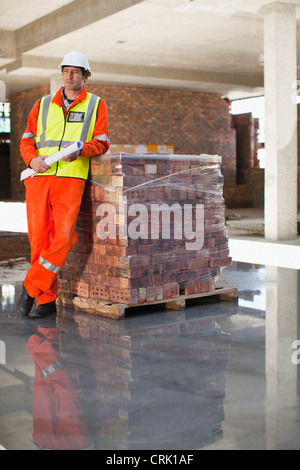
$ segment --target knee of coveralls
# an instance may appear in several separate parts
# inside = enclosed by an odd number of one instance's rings
[[[71,249],[77,243],[78,239],[75,228],[75,224],[71,230],[62,234],[60,230],[56,230],[54,236],[53,231],[50,236],[50,243],[41,251],[39,259],[36,261],[28,271],[24,284],[27,291],[32,297],[37,297],[37,301],[38,305],[49,303],[57,299],[58,282],[57,278],[61,268],[62,268]]]
[[[78,196],[68,201],[68,197],[60,199],[58,199],[57,194],[53,198],[52,204],[53,224],[53,228],[49,237],[49,243],[44,246],[40,254],[39,266],[36,266],[36,271],[34,276],[33,283],[41,289],[42,293],[37,295],[37,303],[42,304],[50,302],[56,299],[57,295],[57,279],[59,271],[64,265],[68,255],[72,248],[76,245],[78,238],[76,231],[76,224],[81,201],[82,194],[78,199]]]
[[[74,222],[72,227],[69,227],[69,231],[64,231],[62,222],[57,230],[55,230],[55,223],[54,228],[50,235],[50,243],[45,246],[42,250],[39,258],[28,271],[24,284],[27,291],[33,297],[37,297],[37,304],[39,305],[55,301],[57,297],[58,285],[58,275],[65,262],[70,251],[77,242],[78,238],[76,232]]]
[[[51,176],[46,178],[29,178],[25,180],[27,219],[29,241],[31,246],[31,265],[39,261],[40,254],[44,246],[49,245],[49,238],[53,225],[53,220],[50,199],[51,188],[54,182],[55,176]]]

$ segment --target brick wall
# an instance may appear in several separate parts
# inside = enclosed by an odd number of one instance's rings
[[[253,168],[259,168],[259,161],[257,157],[258,147],[259,120],[252,117],[252,113],[244,113],[246,114],[234,115],[233,118],[233,123],[236,130],[237,153],[238,157],[237,164],[237,183],[245,183],[245,178],[243,172],[244,169]]]
[[[112,143],[145,144],[155,144],[174,145],[176,154],[198,154],[202,153],[223,155],[223,174],[229,178],[234,178],[235,168],[235,152],[236,148],[235,133],[231,126],[231,117],[229,113],[229,105],[220,95],[216,94],[189,92],[174,90],[129,87],[107,86],[89,86],[90,91],[103,97],[107,102],[109,114],[110,132],[112,139]]]
[[[236,180],[237,185],[234,185],[231,189],[231,194],[227,188],[227,198],[231,201],[231,205],[237,207],[249,207],[254,206],[263,207],[264,203],[264,170],[259,168],[258,151],[260,145],[258,141],[259,127],[259,120],[254,118],[250,112],[244,114],[236,115],[232,117],[234,127],[236,131],[237,157]]]
[[[109,118],[111,144],[150,144],[173,145],[176,153],[197,155],[201,153],[218,154],[223,157],[222,172],[225,178],[224,187],[224,195],[227,207],[248,207],[256,203],[263,205],[264,171],[257,167],[256,153],[257,137],[257,124],[251,115],[233,118],[229,111],[229,103],[218,94],[149,88],[100,85],[89,84],[87,90],[102,97],[107,103]],[[19,153],[19,143],[25,129],[28,115],[33,105],[37,99],[49,93],[49,86],[45,85],[10,96],[11,108],[11,198],[17,200],[24,200],[24,186],[19,182],[20,172],[26,167]],[[253,201],[258,193],[260,201]]]
[[[161,89],[95,85],[89,85],[88,90],[102,97],[106,102],[108,108],[111,142],[117,144],[155,144],[174,145],[175,152],[181,154],[220,154],[223,158],[223,166],[222,170],[225,177],[225,193],[227,185],[231,186],[235,184],[236,158],[236,144],[235,131],[232,127],[228,104],[219,94],[213,94]],[[19,181],[20,172],[25,168],[24,163],[19,154],[19,143],[25,129],[28,115],[35,101],[40,97],[49,93],[49,86],[42,86],[10,96],[12,125],[11,148],[11,173],[12,199],[24,200],[24,187]]]
[[[24,162],[20,155],[19,147],[20,141],[25,130],[29,113],[33,106],[36,100],[45,95],[49,94],[50,87],[47,85],[36,87],[32,89],[12,95],[10,96],[11,112],[11,134],[10,155],[11,177],[11,198],[14,200],[24,200],[24,185],[20,181],[20,174],[26,167]]]

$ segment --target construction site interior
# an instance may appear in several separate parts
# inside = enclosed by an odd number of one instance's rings
[[[299,204],[300,146],[300,101],[298,97],[300,1],[186,0],[64,0],[42,1],[0,0],[0,441],[0,450],[65,450],[140,451],[171,452],[207,450],[300,450],[299,366],[300,218]],[[107,104],[110,138],[109,153],[90,158],[90,169],[77,222],[78,242],[70,253],[58,277],[57,313],[38,320],[14,315],[31,258],[26,212],[25,187],[19,176],[27,168],[20,154],[20,144],[31,108],[40,97],[55,93],[62,85],[59,62],[70,50],[79,50],[89,58],[92,74],[86,86],[87,91],[103,98]]]

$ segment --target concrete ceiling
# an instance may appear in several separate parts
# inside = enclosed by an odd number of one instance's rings
[[[217,92],[233,98],[263,94],[264,77],[263,17],[260,13],[261,6],[274,2],[270,0],[178,0],[52,0],[0,0],[0,79],[6,84],[0,90],[5,89],[6,97],[15,92],[24,90],[40,84],[49,83],[50,78],[59,74],[58,66],[63,56],[71,50],[79,50],[89,57],[92,72],[91,82],[175,88],[198,91]],[[281,3],[292,3],[297,5],[297,12],[300,46],[300,0],[281,0]]]

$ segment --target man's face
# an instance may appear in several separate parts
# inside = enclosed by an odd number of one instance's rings
[[[81,69],[77,67],[66,66],[63,68],[62,77],[63,75],[63,80],[66,90],[73,91],[77,91],[82,90],[85,84],[86,80],[83,75]]]

